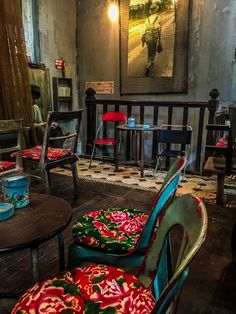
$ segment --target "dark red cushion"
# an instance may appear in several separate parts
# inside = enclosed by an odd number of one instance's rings
[[[76,154],[72,153],[70,149],[56,148],[48,147],[47,161],[48,160],[58,160],[64,157]],[[23,158],[26,158],[36,160],[40,160],[42,151],[42,146],[40,145],[35,146],[35,147],[23,150],[22,155]]]
[[[0,161],[0,172],[6,171],[7,170],[14,169],[15,167],[15,162],[7,161]]]

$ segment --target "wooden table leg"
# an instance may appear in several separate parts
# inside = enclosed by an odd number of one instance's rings
[[[224,203],[224,186],[225,178],[225,174],[218,174],[217,177],[217,187],[216,200],[216,204],[223,205]]]
[[[31,258],[32,270],[34,281],[35,284],[38,280],[39,282],[39,261],[38,246],[31,248]]]
[[[64,233],[62,232],[58,235],[58,239],[59,253],[59,271],[64,271],[65,269],[65,263],[64,246]]]
[[[118,172],[119,164],[119,149],[120,135],[119,130],[120,129],[116,128],[116,144],[115,148],[116,146],[115,153],[115,172]]]
[[[140,136],[141,136],[140,151],[141,149],[140,158],[140,163],[141,161],[140,168],[141,176],[143,179],[144,175],[144,133],[142,130]]]

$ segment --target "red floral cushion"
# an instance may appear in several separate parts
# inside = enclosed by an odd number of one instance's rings
[[[22,295],[18,302],[15,306],[11,313],[12,314],[44,313],[73,313],[75,314],[84,313],[84,302],[82,298],[78,287],[74,283],[70,273],[68,272],[64,274],[56,274],[41,282],[36,284],[30,289],[28,289],[24,295]]]
[[[48,160],[57,160],[70,155],[74,155],[71,151],[70,149],[56,148],[48,147],[47,161]],[[41,155],[42,151],[42,146],[40,145],[35,146],[35,147],[23,150],[22,155],[23,158],[27,158],[35,160],[40,160]]]
[[[12,314],[33,313],[68,313],[72,314],[83,313],[89,313],[93,314],[97,313],[128,314],[132,313],[139,314],[146,314],[151,313],[155,304],[155,300],[150,290],[145,288],[140,280],[130,274],[126,274],[123,270],[109,266],[94,264],[84,268],[76,268],[66,273],[61,279],[60,275],[55,275],[30,289],[23,295],[13,309]]]
[[[6,171],[7,170],[14,169],[15,167],[15,162],[7,161],[0,161],[0,172]]]
[[[149,216],[140,210],[134,209],[121,208],[119,209],[106,209],[93,211],[80,217],[77,222],[73,225],[72,232],[74,239],[80,244],[111,252],[125,252],[133,250],[141,234],[143,228]]]

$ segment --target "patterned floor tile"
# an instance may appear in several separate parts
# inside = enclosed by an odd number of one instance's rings
[[[89,168],[90,159],[81,159],[78,163],[78,169],[79,177],[82,178],[97,181],[106,182],[112,184],[122,185],[137,189],[150,190],[156,192],[159,190],[166,176],[166,171],[159,171],[154,175],[153,169],[144,169],[144,178],[140,178],[140,169],[137,167],[123,166],[119,166],[119,171],[115,173],[115,168],[114,164],[106,163],[94,160],[91,167]],[[189,193],[194,193],[200,197],[205,199],[214,201],[216,193],[216,177],[205,177],[194,175],[186,174],[183,180],[181,179],[177,194],[178,195]],[[71,175],[71,171],[64,169],[59,169],[54,171],[56,172]]]

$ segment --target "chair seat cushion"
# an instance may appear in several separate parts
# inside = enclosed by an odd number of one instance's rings
[[[56,148],[48,147],[48,149],[47,160],[51,161],[54,160],[58,160],[64,157],[71,156],[69,155],[74,155],[76,154],[72,153],[70,149]],[[22,151],[22,157],[25,158],[36,160],[40,160],[42,151],[42,146],[40,145],[38,145],[32,148],[26,149]]]
[[[125,314],[134,313],[146,314],[151,313],[155,303],[154,298],[150,290],[144,288],[142,282],[130,274],[126,274],[123,270],[109,266],[94,264],[84,268],[75,268],[63,275],[55,275],[48,279],[42,282],[37,284],[23,295],[13,309],[12,314],[27,313],[90,313],[121,313]]]
[[[94,140],[94,143],[100,145],[115,145],[116,143],[116,139],[114,138],[101,138],[103,139],[98,139]]]
[[[75,241],[81,245],[86,246],[94,247],[103,251],[116,252],[125,252],[133,250],[141,234],[143,228],[147,220],[148,216],[146,213],[136,209],[118,208],[112,209],[105,209],[93,211],[80,217],[77,222],[73,225],[72,232]]]
[[[15,162],[7,161],[0,161],[0,172],[6,171],[7,170],[14,169],[15,167]]]
[[[84,302],[82,298],[78,287],[74,283],[72,278],[70,272],[63,274],[56,274],[39,283],[35,284],[32,288],[28,289],[25,294],[21,296],[11,313],[12,314],[40,313],[84,313]]]

